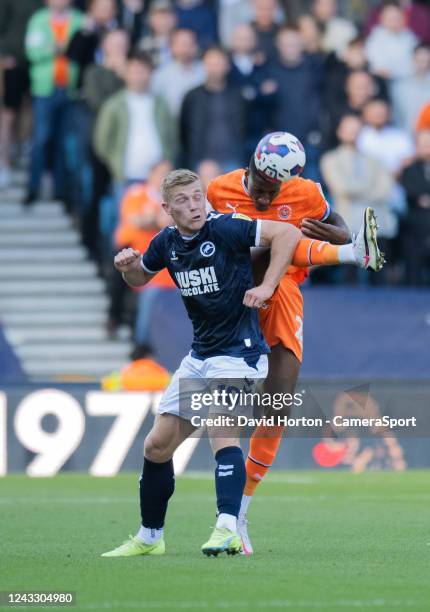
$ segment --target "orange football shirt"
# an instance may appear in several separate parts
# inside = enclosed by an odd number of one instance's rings
[[[311,180],[297,177],[282,184],[280,192],[265,212],[257,210],[245,186],[245,169],[239,169],[216,178],[209,183],[207,194],[208,201],[215,210],[222,213],[242,213],[253,219],[280,221],[288,222],[299,228],[304,217],[323,221],[330,215],[330,204],[325,200],[320,184]],[[292,276],[297,283],[303,282],[308,275],[308,269],[304,269],[290,266],[287,273]]]

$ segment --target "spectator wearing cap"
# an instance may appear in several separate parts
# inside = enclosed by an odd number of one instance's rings
[[[196,168],[201,161],[207,158],[213,159],[220,164],[224,173],[240,166],[245,162],[244,153],[244,145],[246,124],[245,107],[242,97],[238,88],[229,84],[228,79],[228,74],[230,70],[230,62],[226,51],[218,47],[211,47],[203,54],[203,61],[206,73],[206,79],[204,84],[192,90],[185,96],[181,111],[180,124],[180,131],[184,165],[191,168]]]
[[[126,87],[107,99],[102,106],[96,121],[94,136],[94,147],[99,158],[105,163],[111,174],[114,184],[114,197],[106,224],[108,236],[116,225],[118,214],[118,206],[127,187],[134,183],[145,181],[151,168],[162,159],[174,160],[176,152],[176,133],[174,121],[163,98],[153,95],[150,91],[150,81],[152,73],[152,64],[149,55],[137,51],[128,59],[124,77]]]
[[[171,59],[170,38],[176,26],[176,15],[169,0],[153,0],[150,6],[148,19],[149,31],[137,42],[137,48],[148,54],[151,58],[154,67],[158,67]]]
[[[246,106],[246,158],[250,157],[261,135],[269,129],[276,98],[277,84],[270,74],[269,68],[264,55],[257,47],[257,39],[255,31],[251,25],[242,24],[236,27],[231,38],[231,58],[232,68],[229,78],[231,83],[239,87]]]
[[[303,39],[297,29],[285,26],[278,33],[276,40],[279,56],[279,61],[270,68],[270,73],[273,79],[278,85],[274,111],[272,117],[272,131],[283,130],[293,133],[303,142],[307,151],[307,163],[305,171],[308,177],[317,179],[319,175],[318,166],[318,147],[320,136],[320,130],[319,118],[321,107],[321,89],[322,73],[321,66],[305,55]],[[306,105],[303,104],[303,99],[307,101]]]
[[[25,56],[24,42],[27,23],[31,15],[42,6],[44,0],[22,0],[18,3],[14,0],[1,0],[0,5],[0,65],[2,69],[3,91],[3,107],[1,112],[0,135],[0,188],[8,187],[11,177],[11,155],[15,122],[25,96],[29,90],[29,81],[28,68]]]
[[[393,114],[396,124],[412,133],[414,132],[417,119],[421,108],[430,98],[430,46],[421,44],[414,50],[414,74],[393,84],[392,91]]]
[[[419,40],[426,44],[430,44],[430,7],[421,1],[409,0],[400,0],[396,3],[403,9],[406,21],[409,27]],[[364,30],[364,35],[367,37],[378,24],[381,13],[385,5],[393,1],[382,0],[368,12],[366,24]]]
[[[406,282],[410,285],[428,285],[430,281],[430,130],[424,130],[416,134],[416,159],[404,169],[400,181],[405,190],[408,203],[408,211],[404,226],[404,254],[406,262]]]
[[[47,167],[47,145],[53,140],[55,151],[53,158],[54,182],[54,196],[59,199],[64,199],[66,152],[66,122],[71,98],[76,90],[79,74],[78,66],[69,60],[66,55],[68,45],[75,32],[80,29],[83,19],[82,13],[70,7],[70,0],[46,0],[47,7],[36,12],[29,20],[26,35],[26,54],[30,64],[33,124],[29,190],[25,201],[28,205],[37,198],[42,176]]]
[[[337,15],[338,8],[336,0],[314,0],[312,4],[312,13],[322,31],[322,48],[327,53],[334,52],[336,55],[341,56],[349,42],[357,35],[357,30],[352,22]]]
[[[177,27],[192,30],[196,35],[199,47],[203,49],[218,42],[217,21],[217,16],[212,3],[210,0],[176,0],[175,5],[177,20]]]
[[[413,71],[413,51],[418,42],[417,36],[407,27],[405,16],[401,8],[395,3],[391,3],[384,6],[380,14],[379,23],[372,31],[366,42],[366,53],[371,70],[375,73],[385,78],[396,79],[410,76]]]
[[[171,47],[172,59],[155,70],[152,80],[152,88],[155,93],[165,98],[172,116],[178,117],[180,112],[184,96],[192,89],[202,84],[205,79],[205,73],[203,65],[201,61],[197,59],[198,51],[197,40],[193,31],[184,29],[178,29],[171,35]]]

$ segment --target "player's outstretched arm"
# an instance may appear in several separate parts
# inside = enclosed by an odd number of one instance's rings
[[[249,307],[259,308],[263,305],[265,301],[270,299],[291,262],[298,243],[301,237],[301,232],[292,225],[284,223],[272,221],[262,221],[261,225],[260,246],[270,246],[270,263],[264,275],[263,281],[260,285],[249,290],[245,293],[244,304]]]
[[[351,233],[347,225],[341,215],[333,211],[331,211],[329,216],[323,222],[315,219],[307,218],[303,219],[301,226],[302,233],[308,238],[330,242],[331,244],[340,245],[349,243],[351,240]]]
[[[114,265],[117,270],[122,273],[123,278],[130,286],[135,287],[143,286],[155,276],[144,271],[141,265],[141,260],[142,256],[140,252],[131,248],[127,248],[120,251],[114,258]]]

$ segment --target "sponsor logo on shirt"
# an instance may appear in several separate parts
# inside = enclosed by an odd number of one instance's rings
[[[175,276],[183,297],[187,297],[196,296],[219,291],[219,286],[215,271],[213,266],[210,266],[202,268],[180,272],[175,272]]]
[[[230,209],[234,212],[236,212],[237,208],[240,205],[236,204],[236,205],[229,203],[231,202],[226,202],[226,207]]]
[[[241,219],[247,221],[252,221],[252,219],[246,215],[241,213],[236,213],[232,214],[232,217],[236,219]]]

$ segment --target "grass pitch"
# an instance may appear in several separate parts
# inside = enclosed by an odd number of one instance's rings
[[[352,474],[348,473],[274,472],[260,487],[250,511],[251,529],[256,553],[252,558],[234,557],[205,558],[199,550],[215,520],[214,487],[211,474],[178,478],[176,492],[169,509],[166,533],[167,554],[162,557],[119,559],[99,558],[101,553],[118,545],[138,528],[138,492],[137,475],[122,475],[112,479],[97,479],[80,475],[64,475],[50,479],[31,479],[21,476],[9,476],[0,480],[0,590],[76,591],[77,610],[156,610],[269,609],[348,611],[363,608],[381,610],[430,610],[430,473],[426,472]]]

